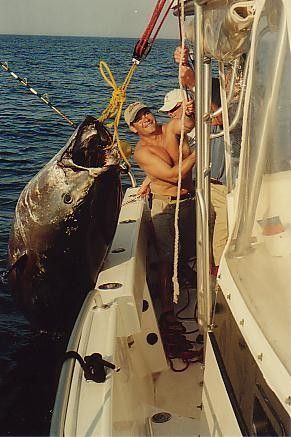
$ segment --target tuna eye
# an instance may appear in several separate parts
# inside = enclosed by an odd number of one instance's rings
[[[64,203],[68,204],[72,203],[73,200],[70,194],[69,193],[65,193],[67,194],[64,194],[63,201],[64,199]]]

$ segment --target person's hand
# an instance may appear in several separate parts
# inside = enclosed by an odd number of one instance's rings
[[[182,85],[191,88],[193,88],[195,84],[195,74],[193,70],[190,66],[188,61],[189,51],[187,47],[182,50],[182,47],[177,47],[175,50],[174,54],[174,58],[176,63],[179,64],[180,62],[181,56],[182,58],[182,65],[180,70],[180,74]]]
[[[180,62],[181,56],[182,58],[182,65],[185,66],[189,66],[189,60],[188,62],[189,56],[189,50],[186,46],[182,51],[182,47],[178,46],[175,50],[174,55],[174,59],[177,64],[181,63]]]
[[[180,71],[181,81],[183,86],[185,86],[189,88],[193,88],[195,85],[195,74],[193,70],[190,66],[183,66],[182,64]]]
[[[145,184],[143,183],[138,190],[136,194],[137,197],[142,197],[142,198],[146,196],[150,193],[150,186],[149,184]]]
[[[185,112],[186,116],[190,117],[193,116],[193,115],[195,111],[195,105],[193,99],[191,99],[187,101],[186,104]]]

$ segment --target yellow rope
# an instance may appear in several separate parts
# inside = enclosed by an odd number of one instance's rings
[[[114,127],[113,143],[116,141],[121,155],[128,167],[131,167],[122,149],[121,144],[118,133],[118,128],[122,112],[122,108],[124,103],[126,99],[126,91],[137,65],[132,63],[132,65],[122,85],[123,86],[118,87],[115,80],[113,75],[107,63],[101,60],[99,67],[100,72],[104,79],[107,84],[113,88],[112,96],[108,105],[106,109],[102,113],[100,117],[98,118],[100,122],[104,122],[107,118],[114,118],[113,122],[107,124],[108,127]]]

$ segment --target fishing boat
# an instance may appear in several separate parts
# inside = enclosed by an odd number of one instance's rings
[[[291,5],[289,0],[261,0],[247,1],[225,0],[190,0],[175,7],[175,14],[194,16],[191,40],[194,48],[196,80],[197,206],[197,290],[198,310],[195,318],[195,292],[190,289],[188,302],[184,290],[178,307],[184,318],[193,319],[184,322],[189,331],[198,329],[204,338],[203,357],[198,359],[201,346],[197,345],[197,360],[167,359],[158,326],[158,313],[153,285],[156,272],[153,267],[148,205],[145,200],[136,197],[137,188],[129,188],[125,194],[113,243],[93,290],[87,296],[72,332],[60,378],[51,425],[51,436],[252,436],[290,436],[291,395],[290,390],[290,353],[291,303],[290,292],[291,220],[288,184],[291,180],[290,122],[291,96],[290,75]],[[227,206],[229,234],[215,281],[211,280],[209,261],[209,171],[211,160],[209,151],[210,137],[208,118],[217,115],[210,112],[211,60],[218,61],[220,78],[227,181]],[[234,158],[233,130],[241,120],[242,126],[239,166]],[[245,59],[234,116],[230,110],[242,54]],[[226,64],[232,64],[233,75],[229,87],[225,86]]]

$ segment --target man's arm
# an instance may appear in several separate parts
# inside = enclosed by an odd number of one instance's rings
[[[183,52],[181,47],[177,47],[175,50],[174,54],[174,58],[176,63],[179,64],[181,58],[182,56],[181,76],[181,80],[183,85],[189,87],[191,90],[195,85],[195,74],[194,70],[190,67],[188,59],[189,59],[189,52],[188,48],[185,47]]]
[[[155,178],[161,180],[171,183],[175,184],[178,182],[179,172],[179,165],[177,164],[172,167],[163,160],[158,156],[152,153],[150,149],[140,149],[134,153],[135,159],[140,167],[144,170],[146,174],[150,175]],[[182,179],[187,175],[194,165],[196,160],[196,155],[194,151],[186,158],[182,161],[181,170],[181,175]]]
[[[186,102],[186,107],[184,121],[184,131],[186,134],[190,132],[194,127],[195,126],[194,109],[194,103],[192,99]],[[174,118],[167,124],[167,130],[172,133],[176,135],[181,135],[182,127],[182,119]]]

